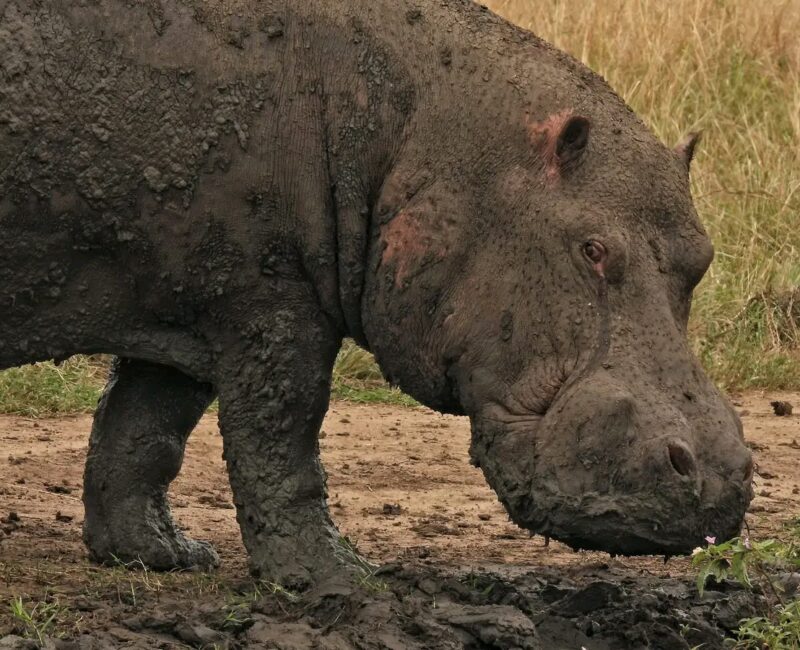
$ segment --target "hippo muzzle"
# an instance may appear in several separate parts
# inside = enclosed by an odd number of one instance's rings
[[[737,535],[752,494],[753,460],[742,439],[740,419],[716,391],[680,394],[683,403],[672,403],[642,382],[633,390],[602,368],[561,393],[544,416],[527,417],[505,413],[496,405],[473,419],[473,459],[481,466],[515,522],[525,528],[563,542],[576,549],[600,550],[623,555],[688,553],[708,536],[724,540]]]

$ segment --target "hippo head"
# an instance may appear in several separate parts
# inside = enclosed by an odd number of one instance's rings
[[[686,342],[692,292],[712,262],[713,248],[692,207],[688,173],[695,142],[693,137],[674,149],[665,147],[601,82],[593,81],[595,92],[575,89],[577,108],[562,105],[548,111],[534,102],[524,119],[498,117],[515,111],[495,107],[490,124],[475,111],[476,128],[434,145],[411,136],[381,194],[374,217],[370,273],[362,306],[366,338],[388,378],[427,404],[444,411],[469,414],[472,425],[471,455],[517,524],[575,547],[621,554],[677,554],[689,551],[709,535],[725,539],[738,533],[751,493],[753,465],[737,415],[705,374]]]

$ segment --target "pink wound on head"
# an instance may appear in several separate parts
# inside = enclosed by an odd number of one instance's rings
[[[393,263],[395,267],[395,284],[399,289],[403,284],[423,262],[425,257],[433,252],[437,260],[443,258],[445,253],[443,246],[434,251],[434,242],[430,232],[425,229],[417,217],[410,211],[402,210],[387,224],[381,227],[381,238],[386,245],[382,257],[382,265]]]
[[[558,139],[564,128],[574,114],[573,109],[565,109],[560,112],[549,116],[545,120],[528,124],[528,130],[532,143],[537,149],[545,165],[545,171],[548,182],[554,182],[558,180],[560,173],[560,162],[557,155]]]

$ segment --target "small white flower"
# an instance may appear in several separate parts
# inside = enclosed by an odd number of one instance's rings
[[[714,536],[707,536],[706,535],[705,540],[709,545],[714,545],[716,542],[716,537]]]
[[[703,548],[699,547],[697,547],[692,551],[692,555],[693,557],[703,552]]]

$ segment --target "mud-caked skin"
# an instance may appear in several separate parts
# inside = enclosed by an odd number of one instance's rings
[[[137,560],[158,568],[214,564],[212,548],[184,537],[170,517],[165,494],[181,463],[185,440],[208,403],[219,394],[221,431],[239,521],[254,571],[278,580],[305,580],[342,566],[341,546],[327,510],[316,436],[328,403],[332,364],[344,335],[373,350],[386,376],[425,404],[473,419],[472,455],[517,524],[574,545],[620,553],[686,552],[706,537],[736,534],[751,494],[752,463],[736,415],[700,369],[685,340],[692,291],[712,260],[712,248],[691,204],[688,175],[694,139],[673,149],[663,146],[597,75],[538,39],[467,0],[280,1],[230,0],[8,0],[0,3],[0,367],[99,351],[120,356],[96,416],[85,483],[86,541],[95,558]]]

